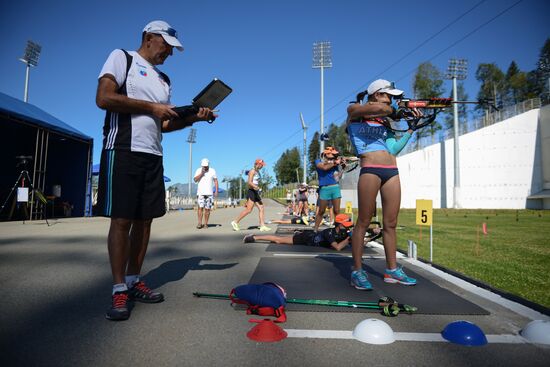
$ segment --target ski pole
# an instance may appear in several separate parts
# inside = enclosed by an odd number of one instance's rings
[[[384,310],[384,308],[392,307],[396,310],[403,311],[409,313],[417,312],[417,307],[405,304],[400,304],[388,297],[381,297],[378,302],[361,302],[343,301],[329,300],[307,299],[290,298],[286,300],[286,303],[319,305],[341,307],[359,308]],[[197,297],[220,299],[230,299],[229,295],[203,293],[199,292],[194,292],[193,295]]]

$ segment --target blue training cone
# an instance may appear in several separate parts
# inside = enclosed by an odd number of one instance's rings
[[[456,344],[468,346],[481,346],[487,344],[487,339],[484,333],[478,326],[473,323],[466,321],[461,320],[449,323],[441,333],[444,339]]]

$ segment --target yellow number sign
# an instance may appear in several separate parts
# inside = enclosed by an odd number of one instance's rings
[[[352,203],[351,201],[347,201],[346,204],[345,213],[347,214],[351,214],[353,213],[352,208]]]
[[[428,200],[416,199],[416,225],[431,226],[432,224],[432,200]]]

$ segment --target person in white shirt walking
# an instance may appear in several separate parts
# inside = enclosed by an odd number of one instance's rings
[[[198,220],[197,229],[208,228],[208,223],[211,210],[214,204],[214,199],[218,194],[218,182],[215,169],[209,167],[209,161],[206,157],[201,160],[201,168],[197,169],[194,176],[194,180],[198,185],[197,192],[198,214]]]

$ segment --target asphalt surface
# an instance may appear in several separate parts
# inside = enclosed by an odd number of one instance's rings
[[[154,221],[151,240],[143,271],[148,284],[164,293],[166,301],[159,304],[136,303],[128,321],[114,322],[105,319],[104,314],[110,304],[111,280],[106,243],[109,220],[104,218],[75,218],[51,220],[51,227],[42,221],[0,223],[0,273],[2,296],[0,307],[0,366],[346,366],[376,365],[381,366],[550,366],[550,346],[531,343],[518,337],[519,331],[531,320],[549,318],[520,306],[494,298],[431,272],[414,261],[407,265],[436,283],[483,307],[491,313],[486,316],[420,315],[401,315],[392,319],[373,313],[327,312],[288,312],[288,321],[281,326],[294,336],[293,330],[352,331],[360,321],[373,317],[386,322],[396,333],[440,333],[451,321],[466,320],[475,323],[488,335],[512,336],[512,343],[494,342],[481,347],[468,347],[447,342],[427,341],[399,341],[385,345],[366,344],[352,339],[290,337],[276,343],[263,343],[250,340],[245,335],[253,326],[245,312],[231,307],[229,301],[196,298],[191,295],[194,291],[228,294],[232,288],[249,281],[261,257],[279,256],[281,254],[264,251],[268,244],[243,245],[242,236],[255,230],[232,231],[230,222],[242,208],[227,208],[213,211],[208,229],[196,229],[196,214],[192,211],[174,211]],[[280,218],[281,206],[269,200],[266,204],[266,218]],[[241,221],[241,228],[257,226],[257,210]]]

